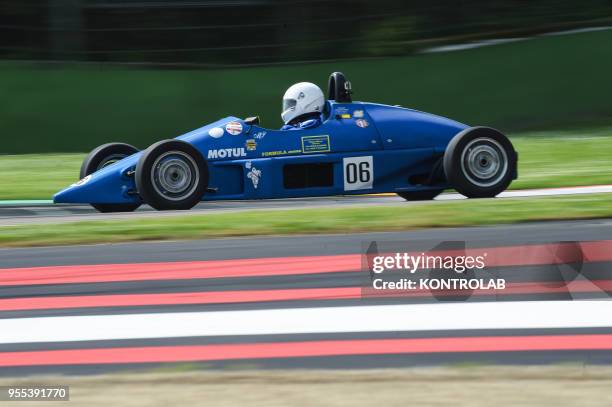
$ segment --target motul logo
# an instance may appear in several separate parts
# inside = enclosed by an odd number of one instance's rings
[[[225,148],[227,149],[209,150],[208,153],[208,159],[214,159],[233,158],[246,157],[246,153],[244,148]]]

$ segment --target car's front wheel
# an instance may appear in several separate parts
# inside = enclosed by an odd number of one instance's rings
[[[190,144],[179,140],[165,140],[154,144],[144,151],[136,167],[135,179],[138,192],[144,202],[158,210],[183,210],[190,209],[202,199],[208,185],[208,169],[207,164],[201,153]]]
[[[137,148],[131,145],[123,143],[109,143],[100,146],[91,151],[86,157],[83,162],[80,171],[80,180],[91,174],[115,163],[125,158],[138,152]],[[93,203],[92,206],[97,210],[104,213],[113,212],[129,212],[133,211],[139,207],[141,203],[124,203],[120,204],[104,203]]]
[[[466,129],[455,136],[448,145],[443,158],[443,166],[446,177],[450,185],[460,193],[470,198],[494,197],[506,189],[516,176],[517,166],[517,154],[508,138],[500,132],[494,129],[486,127],[476,127]]]

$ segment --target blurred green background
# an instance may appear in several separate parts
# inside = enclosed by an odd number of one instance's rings
[[[599,0],[545,0],[387,1],[243,1],[239,2],[196,0],[190,2],[154,0],[145,3],[113,0],[34,0],[28,3],[9,0],[0,3],[0,154],[85,152],[107,141],[125,141],[143,149],[156,140],[173,137],[225,116],[261,116],[264,127],[280,127],[281,97],[288,86],[299,81],[312,81],[324,88],[329,73],[342,70],[352,82],[356,100],[396,104],[444,115],[472,125],[490,125],[507,132],[605,127],[612,123],[612,29],[612,3]],[[490,40],[509,42],[484,46]],[[449,46],[462,49],[439,53]]]
[[[354,99],[407,106],[453,118],[471,125],[490,125],[508,133],[520,155],[519,178],[510,188],[539,188],[612,183],[612,32],[612,3],[607,0],[376,0],[146,0],[0,0],[0,200],[50,199],[53,193],[77,180],[83,154],[105,142],[124,141],[143,149],[157,140],[174,137],[227,115],[242,117],[260,115],[264,127],[280,127],[281,95],[294,82],[311,81],[325,88],[329,73],[342,70],[353,83]],[[412,206],[393,213],[376,209],[320,210],[310,215],[320,221],[295,224],[296,214],[267,213],[248,229],[231,214],[214,220],[172,219],[114,223],[5,228],[0,244],[38,244],[278,233],[327,232],[509,222],[543,219],[610,217],[608,195],[496,201],[464,201],[432,206]]]

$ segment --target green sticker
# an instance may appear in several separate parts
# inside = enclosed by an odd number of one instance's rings
[[[306,136],[301,138],[302,142],[302,152],[305,153],[330,152],[330,144],[328,135],[324,135],[322,136]]]

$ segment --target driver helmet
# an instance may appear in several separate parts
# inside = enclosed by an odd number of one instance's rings
[[[323,111],[325,100],[322,90],[315,84],[307,82],[301,82],[295,84],[288,88],[283,97],[283,104],[281,116],[286,125],[295,119],[306,114],[319,113]]]

